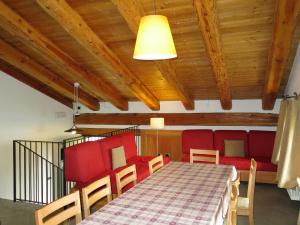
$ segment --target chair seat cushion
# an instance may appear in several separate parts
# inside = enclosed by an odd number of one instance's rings
[[[245,197],[238,197],[237,208],[240,209],[248,209],[249,207],[249,199]]]

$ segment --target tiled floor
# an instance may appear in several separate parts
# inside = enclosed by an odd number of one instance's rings
[[[267,185],[257,184],[255,192],[255,205],[254,209],[255,225],[296,225],[297,218],[300,207],[300,202],[291,201],[288,196],[287,191],[280,189],[273,185]],[[21,203],[15,203],[11,201],[0,199],[0,217],[1,225],[34,225],[34,212],[37,207],[36,205]],[[238,225],[248,225],[247,218],[238,217]],[[241,195],[246,194],[246,187],[245,183],[240,185]]]

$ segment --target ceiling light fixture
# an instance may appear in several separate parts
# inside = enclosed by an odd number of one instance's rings
[[[80,84],[77,82],[75,82],[74,85],[74,94],[73,111],[73,125],[70,129],[63,131],[66,132],[70,132],[72,134],[77,134],[78,131],[81,131],[81,129],[78,129],[75,123],[75,116],[76,116],[80,115],[79,110],[80,110],[79,99],[78,95],[79,91]]]
[[[171,31],[167,17],[162,15],[156,15],[156,6],[155,1],[153,1],[154,7],[154,15],[150,15],[142,17],[140,21],[134,52],[133,57],[134,59],[143,60],[159,60],[175,58],[177,57],[176,49],[174,43]]]

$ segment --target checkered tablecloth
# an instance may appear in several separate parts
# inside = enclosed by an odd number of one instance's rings
[[[180,162],[171,162],[157,172],[102,208],[80,223],[82,225],[97,225],[101,224],[120,225],[193,225],[221,225],[226,214],[227,210],[231,187],[231,180],[233,180],[235,175],[235,169],[233,166],[206,164],[192,164]]]

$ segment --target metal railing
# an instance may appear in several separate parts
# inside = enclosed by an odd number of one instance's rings
[[[22,201],[40,204],[46,204],[55,200],[65,195],[63,189],[64,185],[64,177],[61,158],[63,150],[63,142],[32,141],[22,140],[15,140],[13,143],[13,165],[14,187],[14,201]]]

